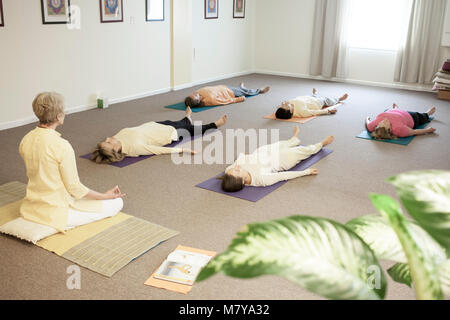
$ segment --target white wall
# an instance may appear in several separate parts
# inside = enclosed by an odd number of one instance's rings
[[[311,46],[314,18],[315,1],[309,0],[258,0],[256,8],[256,42],[255,46],[256,56],[256,71],[263,73],[286,75],[302,77],[309,77],[309,73]],[[416,89],[430,89],[430,86],[412,85],[399,85],[393,81],[394,77],[396,58],[396,52],[392,51],[349,48],[347,81],[377,85],[398,86]],[[450,50],[443,48],[442,59],[449,58]]]
[[[65,25],[42,25],[40,1],[20,0],[3,0],[6,27],[0,29],[0,130],[36,121],[31,109],[31,102],[38,92],[46,90],[58,91],[65,96],[68,111],[79,111],[95,105],[96,92],[104,92],[113,103],[167,91],[176,86],[188,86],[255,71],[304,77],[309,75],[310,57],[315,0],[246,0],[246,19],[232,19],[233,0],[223,0],[219,1],[219,19],[204,20],[204,0],[192,0],[192,8],[183,13],[187,19],[192,15],[192,25],[185,30],[186,35],[174,41],[175,56],[177,43],[185,43],[183,58],[191,60],[176,64],[171,61],[171,47],[173,36],[171,25],[171,2],[180,0],[166,0],[166,20],[162,22],[145,22],[145,0],[124,1],[124,23],[100,24],[98,0],[71,0],[72,5],[81,7],[81,30],[68,30]],[[355,81],[392,86],[396,52],[350,49],[349,79]],[[450,57],[450,48],[442,48],[442,60]]]
[[[307,0],[258,0],[256,4],[256,27],[255,40],[256,70],[281,72],[293,74],[305,75],[309,74],[310,57],[312,34],[313,29],[315,1]]]
[[[172,69],[171,84],[173,88],[182,88],[186,86],[190,86],[192,79],[192,15],[187,13],[192,12],[192,0],[185,0],[181,1],[177,0],[172,0],[172,17],[173,21],[172,30]]]
[[[203,82],[207,80],[219,79],[230,75],[243,73],[254,69],[253,61],[254,35],[254,5],[258,0],[247,0],[245,19],[233,19],[233,0],[223,0],[219,1],[219,19],[204,19],[204,0],[192,0],[192,15],[193,19],[192,28],[193,37],[192,42],[194,52],[193,57],[192,83],[196,83]]]
[[[246,0],[246,19],[233,19],[233,0],[222,0],[219,4],[219,19],[204,20],[204,0],[181,1],[177,0],[166,0],[165,22],[145,22],[145,0],[124,0],[124,22],[101,24],[98,0],[72,0],[71,5],[81,8],[81,30],[69,30],[66,25],[42,25],[40,1],[20,0],[3,0],[6,28],[0,28],[0,130],[36,121],[31,108],[31,102],[37,93],[43,91],[58,91],[66,97],[66,109],[68,113],[87,109],[96,105],[96,93],[103,91],[112,103],[124,101],[195,84],[251,72],[254,68],[254,10],[255,0]],[[173,13],[176,20],[171,26],[172,1],[179,7]],[[193,47],[196,54],[194,58]]]
[[[157,90],[170,88],[170,21],[166,10],[166,21],[149,23],[145,21],[145,1],[124,1],[124,22],[100,24],[99,1],[87,0],[72,0],[71,4],[81,7],[81,30],[68,30],[65,25],[42,25],[40,1],[18,0],[2,0],[6,24],[4,28],[0,28],[0,68],[1,72],[0,83],[0,127],[19,125],[34,118],[31,107],[32,100],[38,92],[49,90],[59,92],[66,96],[66,109],[81,108],[95,104],[96,93],[102,91],[112,100],[152,93]],[[133,16],[134,24],[129,23]]]

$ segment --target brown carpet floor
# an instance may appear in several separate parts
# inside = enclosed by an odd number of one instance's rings
[[[219,275],[195,285],[192,291],[186,296],[146,286],[144,282],[166,257],[178,244],[221,252],[225,249],[237,231],[245,224],[298,214],[324,217],[344,222],[359,216],[376,212],[367,197],[371,191],[395,196],[394,188],[383,181],[390,176],[406,171],[424,169],[450,169],[450,103],[436,99],[436,94],[320,81],[260,75],[251,75],[219,82],[237,86],[241,80],[249,87],[260,87],[269,83],[273,89],[267,94],[252,98],[241,104],[227,106],[192,115],[194,119],[213,121],[223,114],[230,116],[226,128],[265,128],[280,129],[281,139],[290,138],[293,124],[262,119],[282,101],[300,95],[308,95],[315,86],[322,95],[339,96],[345,92],[349,93],[349,99],[336,115],[320,117],[300,127],[302,144],[316,143],[329,134],[335,135],[335,142],[330,146],[335,152],[317,164],[320,174],[315,177],[304,177],[290,182],[257,203],[253,203],[225,196],[194,187],[199,183],[221,172],[226,165],[173,165],[169,156],[158,156],[122,169],[95,164],[83,159],[77,159],[79,174],[83,183],[93,189],[103,191],[118,183],[126,194],[124,212],[181,232],[179,236],[160,245],[131,263],[110,279],[82,268],[81,290],[68,290],[66,286],[68,261],[42,249],[7,236],[0,236],[0,299],[318,299],[319,297],[282,278],[267,276],[249,280],[238,280]],[[111,106],[105,110],[92,110],[67,116],[65,125],[58,130],[70,141],[78,156],[90,152],[98,141],[123,129],[153,120],[178,119],[183,117],[183,112],[164,109],[163,106],[180,102],[193,89],[187,89]],[[394,103],[407,110],[424,112],[431,106],[437,106],[436,120],[431,125],[437,129],[437,135],[418,137],[407,147],[358,139],[354,138],[363,128],[364,119],[368,115],[374,116]],[[0,184],[15,180],[27,183],[24,165],[18,153],[18,146],[23,136],[36,125],[32,124],[0,132],[1,155]],[[414,299],[413,290],[389,280],[387,299]],[[383,267],[390,267],[390,263],[383,262]]]

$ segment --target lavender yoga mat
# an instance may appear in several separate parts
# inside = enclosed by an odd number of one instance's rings
[[[256,202],[263,198],[283,185],[288,181],[282,181],[275,184],[271,186],[263,187],[256,187],[248,186],[244,187],[241,191],[233,193],[229,193],[222,190],[221,185],[221,181],[216,178],[224,174],[223,173],[204,182],[197,185],[197,187],[208,190],[249,201]],[[333,151],[329,149],[323,148],[320,152],[302,161],[289,171],[300,171],[304,170],[308,168],[333,152]]]
[[[113,167],[123,168],[136,163],[147,159],[154,156],[155,155],[145,155],[147,156],[131,157],[127,157],[123,160],[122,161],[109,164],[110,165],[115,166]],[[177,145],[181,143],[185,143],[196,139],[202,136],[200,135],[192,137],[184,137],[186,138],[180,137],[180,141],[176,141],[170,144],[165,146],[166,147],[172,148],[177,146]],[[79,157],[90,160],[92,153],[90,153]]]

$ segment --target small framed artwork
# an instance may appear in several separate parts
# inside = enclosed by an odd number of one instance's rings
[[[164,21],[165,19],[165,0],[145,0],[146,2],[146,21]]]
[[[245,18],[245,0],[234,0],[233,11],[233,18]]]
[[[5,23],[4,25],[4,20],[3,7],[2,0],[0,0],[0,27],[4,27]]]
[[[105,23],[122,22],[124,21],[123,8],[123,0],[99,0],[100,4],[100,7],[101,23]]]
[[[218,1],[220,0],[205,0],[205,19],[217,19],[218,17]]]
[[[70,4],[70,0],[41,0],[42,18],[44,24],[67,24],[71,23]]]

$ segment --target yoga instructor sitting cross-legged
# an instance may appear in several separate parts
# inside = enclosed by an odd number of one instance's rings
[[[55,130],[58,126],[63,125],[65,117],[63,97],[58,93],[45,92],[37,95],[33,102],[33,110],[40,122],[39,126],[28,133],[20,143],[19,152],[25,163],[27,175],[29,180],[27,185],[26,196],[23,200],[20,209],[20,213],[23,219],[41,225],[49,226],[54,229],[54,233],[61,232],[102,219],[116,215],[123,207],[122,194],[118,185],[104,193],[97,192],[88,188],[81,183],[78,175],[74,151],[69,142],[61,137],[60,133]]]

